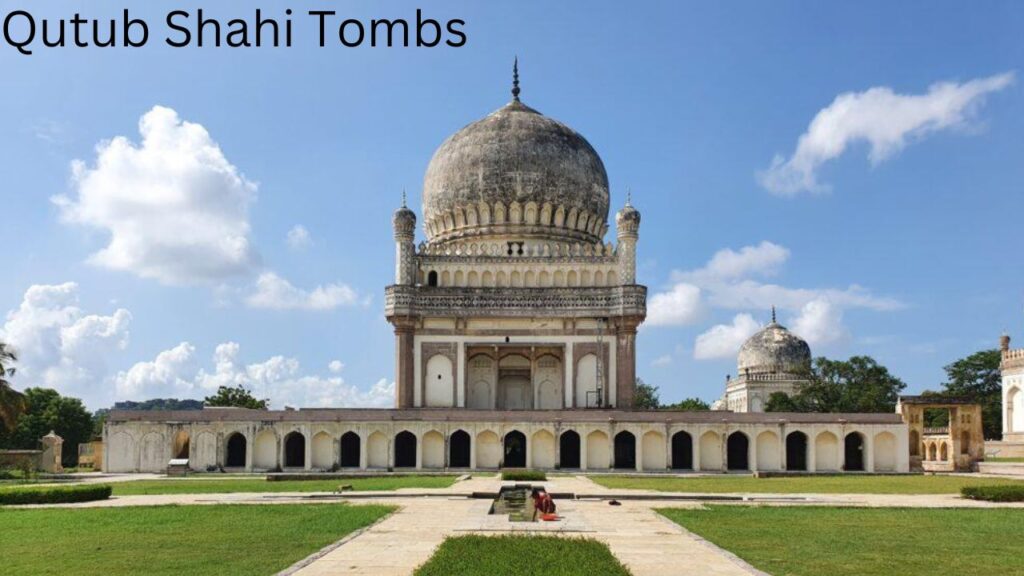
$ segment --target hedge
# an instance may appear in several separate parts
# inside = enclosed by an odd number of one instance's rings
[[[546,475],[543,471],[521,470],[508,470],[502,472],[502,480],[507,481],[546,481],[547,479]]]
[[[981,500],[993,502],[1024,502],[1024,484],[1018,485],[975,486],[966,486],[961,489],[961,495],[966,498],[976,500]]]
[[[5,488],[0,488],[0,505],[35,504],[50,504],[83,502],[108,499],[113,491],[111,485],[87,484],[58,486],[24,486]]]

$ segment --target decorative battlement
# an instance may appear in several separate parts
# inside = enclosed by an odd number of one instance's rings
[[[1014,350],[1006,350],[1002,351],[1002,358],[1001,367],[1003,370],[1019,368],[1024,368],[1024,349],[1016,349]]]
[[[642,318],[646,315],[646,287],[638,285],[582,288],[530,288],[510,290],[503,288],[453,288],[394,285],[385,288],[385,313],[387,317],[440,316],[460,315],[482,317],[567,317],[586,318],[616,316],[638,316]]]
[[[806,380],[806,377],[794,374],[782,372],[771,372],[767,373],[761,373],[739,374],[732,382],[746,381],[750,382],[755,381],[761,382],[784,381],[795,381]]]
[[[482,243],[420,243],[417,254],[423,256],[456,258],[511,259],[535,259],[606,258],[614,258],[618,252],[613,244],[589,243],[537,243],[520,241],[492,242]]]

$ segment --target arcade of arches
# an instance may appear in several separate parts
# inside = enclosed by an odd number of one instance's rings
[[[282,434],[272,427],[256,430],[227,430],[219,436],[221,444],[200,454],[195,437],[207,444],[219,435],[195,426],[190,434],[183,429],[172,434],[174,455],[191,453],[192,467],[219,467],[238,470],[427,469],[484,469],[511,468],[655,471],[798,471],[821,472],[852,471],[881,472],[906,470],[908,457],[900,452],[899,427],[879,426],[847,430],[842,426],[808,425],[782,432],[778,426],[677,426],[629,424],[558,427],[534,424],[484,426],[451,424],[447,430],[424,423],[390,427],[377,424],[360,428],[289,428]],[[153,451],[160,441],[152,432],[142,442],[125,441],[125,445]],[[136,460],[156,468],[160,461],[157,455],[133,455]],[[936,459],[947,458],[950,450],[938,444],[928,446]]]

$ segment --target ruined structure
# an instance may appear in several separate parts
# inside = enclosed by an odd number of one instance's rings
[[[984,458],[985,450],[981,405],[967,398],[942,396],[900,396],[896,409],[909,426],[910,469],[938,472],[972,471],[976,462]],[[940,416],[939,411],[945,416],[937,418],[945,423],[930,425],[928,415]]]
[[[435,152],[424,177],[421,217],[425,240],[417,244],[417,216],[404,202],[392,217],[396,250],[395,281],[385,290],[385,316],[395,329],[395,409],[309,409],[274,411],[213,408],[190,412],[111,412],[105,427],[105,471],[165,471],[170,458],[187,457],[193,470],[484,469],[511,467],[648,471],[685,470],[908,471],[907,428],[897,414],[786,414],[742,413],[771,390],[790,390],[784,379],[809,357],[809,349],[774,322],[741,355],[744,403],[734,412],[633,411],[636,330],[646,316],[646,288],[636,282],[636,261],[641,215],[628,199],[615,216],[615,244],[607,240],[610,191],[604,165],[594,148],[578,133],[522,103],[516,73],[511,102],[450,136]]]

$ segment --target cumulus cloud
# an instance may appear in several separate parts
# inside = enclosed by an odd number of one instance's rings
[[[124,349],[128,343],[131,315],[127,309],[119,308],[109,315],[88,314],[79,307],[79,287],[74,281],[57,285],[33,285],[27,290],[19,307],[9,312],[0,331],[0,339],[13,347],[19,356],[16,385],[20,388],[37,386],[53,388],[62,393],[80,397],[90,404],[105,398],[108,393],[104,385],[107,375],[106,359],[113,353]]]
[[[749,314],[737,314],[731,324],[721,324],[714,326],[697,337],[694,349],[694,359],[711,359],[734,358],[742,344],[751,336],[761,328],[760,324]]]
[[[256,284],[255,291],[246,298],[246,302],[250,307],[283,310],[293,309],[306,310],[332,310],[339,307],[356,304],[360,301],[355,290],[344,284],[331,284],[319,286],[311,290],[297,288],[287,280],[272,272],[265,272],[259,276]]]
[[[700,319],[702,313],[700,288],[689,283],[678,283],[666,292],[658,293],[652,296],[648,304],[647,324],[653,326],[678,326],[691,324]]]
[[[141,117],[139,124],[141,143],[137,144],[122,135],[98,144],[92,167],[80,159],[72,163],[74,193],[53,198],[64,221],[98,229],[110,236],[106,247],[90,256],[88,261],[98,266],[127,272],[169,284],[187,284],[219,282],[228,278],[252,273],[260,260],[250,238],[249,208],[256,198],[257,185],[248,179],[227,159],[218,145],[202,125],[181,120],[174,110],[157,105]]]
[[[300,250],[310,246],[312,243],[312,238],[308,230],[303,225],[295,225],[286,233],[286,242],[289,247],[294,250]]]
[[[660,356],[651,362],[651,366],[656,367],[665,367],[671,365],[673,361],[672,356],[668,354]]]
[[[727,248],[717,251],[705,266],[693,271],[675,273],[673,277],[678,280],[698,283],[712,281],[728,280],[750,276],[774,276],[790,257],[790,252],[787,248],[768,241],[763,241],[755,246],[745,246],[738,250]]]
[[[336,374],[341,372],[344,368],[344,364],[339,360],[332,360],[328,365],[328,370],[332,373]]]
[[[816,171],[823,163],[841,156],[851,144],[863,141],[869,144],[868,159],[875,165],[895,155],[911,141],[920,139],[931,133],[965,125],[975,114],[987,94],[1002,90],[1014,81],[1014,73],[1009,72],[962,83],[946,82],[933,84],[925,94],[898,94],[888,87],[874,87],[862,92],[849,92],[838,95],[831,104],[817,113],[804,134],[800,136],[794,154],[787,159],[778,154],[768,169],[758,174],[759,184],[775,194],[791,196],[804,192],[824,192],[830,188],[818,181]]]
[[[171,349],[162,352],[152,361],[138,363],[126,371],[118,373],[113,380],[120,399],[141,399],[161,396],[200,397],[213,393],[220,386],[244,386],[259,398],[270,398],[272,406],[279,408],[287,404],[305,407],[390,407],[394,400],[394,383],[381,379],[365,390],[347,383],[340,377],[304,373],[297,359],[276,355],[261,362],[245,364],[240,360],[240,346],[233,342],[221,343],[214,351],[212,368],[200,367],[196,357],[196,349],[186,341]]]
[[[812,345],[821,345],[836,342],[846,337],[848,333],[842,323],[843,309],[824,298],[819,298],[806,303],[792,322],[791,328],[794,333],[798,334]]]

